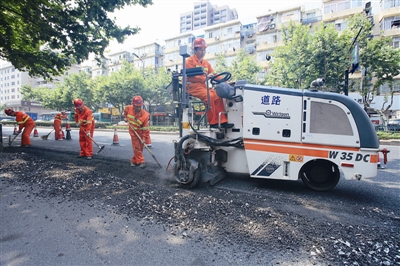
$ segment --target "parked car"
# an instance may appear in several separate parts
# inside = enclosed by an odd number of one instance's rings
[[[388,122],[388,131],[400,132],[400,119],[390,119]]]

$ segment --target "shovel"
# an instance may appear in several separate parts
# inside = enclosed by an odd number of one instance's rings
[[[54,130],[55,129],[52,130],[46,135],[41,136],[41,139],[46,140],[47,140],[49,136]]]
[[[13,142],[18,136],[21,132],[18,132],[17,135],[15,135],[13,139],[10,141],[9,142],[9,146],[11,146]]]
[[[158,164],[161,169],[162,167],[158,161],[157,160],[153,153],[151,151],[146,144],[140,137],[138,133],[136,131],[131,125],[130,123],[129,126],[129,127],[133,130],[137,137],[148,151],[152,156],[156,162]]]
[[[105,147],[105,145],[101,146],[97,144],[97,143],[89,134],[89,137],[84,129],[83,131],[87,136],[88,137],[95,143],[99,150],[98,150],[97,154],[99,154]]]

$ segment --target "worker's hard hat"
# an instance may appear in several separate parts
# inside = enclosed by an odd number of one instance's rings
[[[134,96],[132,99],[132,105],[135,106],[140,106],[140,108],[143,104],[143,100],[141,96]]]
[[[14,111],[12,109],[8,108],[9,109],[5,109],[5,111],[4,111],[6,115],[12,115],[10,114]]]
[[[194,40],[194,48],[198,48],[196,47],[203,48],[207,48],[207,46],[205,40],[202,38],[198,38]]]
[[[74,107],[76,108],[80,108],[84,106],[84,102],[80,99],[78,98],[74,100]]]

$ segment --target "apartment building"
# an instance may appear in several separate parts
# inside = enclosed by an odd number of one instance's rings
[[[238,19],[238,14],[236,9],[230,9],[227,5],[219,7],[215,5],[212,5],[208,0],[205,2],[195,2],[193,11],[184,12],[180,14],[180,33],[190,32],[191,31],[196,30],[213,25],[227,22],[233,20]]]
[[[162,66],[162,61],[163,53],[162,47],[159,43],[155,42],[149,44],[141,46],[134,48],[133,52],[131,55],[132,62],[134,63],[137,68],[142,68],[144,69],[150,67],[154,69],[156,69]]]
[[[163,54],[164,52],[163,61],[163,66],[172,71],[178,70],[182,69],[183,58],[180,56],[179,51],[180,46],[185,45],[189,45],[187,46],[192,47],[193,42],[196,37],[200,37],[202,35],[196,35],[192,32],[187,32],[189,33],[183,33],[179,35],[165,40],[165,44],[163,48]]]
[[[211,64],[215,66],[217,56],[220,54],[224,55],[225,58],[228,64],[236,57],[236,51],[242,47],[241,40],[241,34],[240,34],[242,26],[241,21],[237,19],[221,24],[219,24],[205,28],[204,31],[204,38],[207,44],[207,53],[205,57]]]

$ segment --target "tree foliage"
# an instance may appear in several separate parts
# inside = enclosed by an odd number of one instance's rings
[[[234,60],[232,60],[230,67],[228,65],[224,56],[225,55],[219,54],[217,58],[215,69],[217,73],[228,72],[232,73],[232,80],[245,80],[249,83],[256,84],[258,83],[257,76],[262,68],[258,64],[254,56],[250,56],[246,53],[244,49],[239,49],[239,50]]]
[[[359,83],[360,93],[362,95],[365,108],[379,113],[383,121],[385,126],[387,122],[386,115],[393,103],[395,77],[400,74],[400,50],[393,47],[392,42],[392,38],[382,36],[378,38],[370,38],[372,23],[365,15],[360,14],[353,17],[348,20],[348,34],[354,34],[359,31],[359,36],[357,40],[359,44],[360,50],[361,79]],[[385,98],[384,104],[378,109],[371,108],[371,103],[373,100],[375,95],[379,94],[379,89],[386,84],[388,85],[389,91]]]
[[[10,62],[16,68],[22,71],[27,71],[32,76],[40,76],[47,78],[60,75],[73,64],[79,64],[88,59],[90,53],[94,53],[99,61],[110,41],[115,39],[121,44],[127,36],[137,34],[140,28],[133,28],[129,26],[122,28],[116,25],[115,19],[109,19],[108,14],[129,5],[140,5],[144,7],[152,4],[152,0],[116,0],[112,1],[94,0],[89,1],[81,0],[69,1],[63,0],[57,1],[35,0],[0,1],[0,58]]]
[[[108,76],[99,76],[93,79],[88,75],[83,72],[64,77],[64,81],[56,84],[55,88],[39,87],[23,86],[21,92],[24,99],[39,101],[43,107],[50,109],[61,110],[69,110],[73,109],[73,100],[80,97],[90,109],[96,110],[110,104],[114,107],[119,109],[121,113],[126,105],[131,104],[132,97],[136,95],[141,95],[145,101],[159,106],[166,107],[166,103],[171,100],[165,88],[169,83],[172,78],[165,68],[161,68],[156,71],[150,68],[146,69],[138,69],[133,65],[124,60],[121,68],[118,72],[113,72]]]
[[[274,60],[270,66],[268,76],[268,83],[276,86],[296,88],[301,89],[305,88],[311,82],[312,78],[311,79],[312,74],[311,67],[312,62],[311,61],[313,51],[311,49],[311,37],[308,27],[301,25],[297,25],[293,22],[290,22],[287,27],[283,27],[282,36],[284,45],[276,48],[272,54]]]

